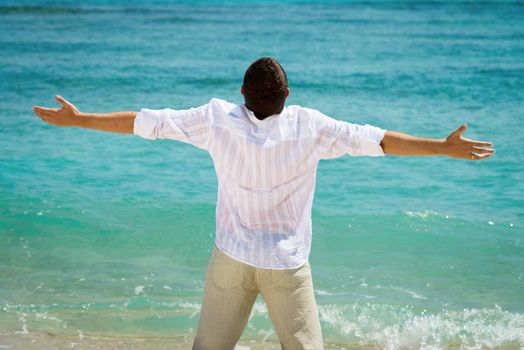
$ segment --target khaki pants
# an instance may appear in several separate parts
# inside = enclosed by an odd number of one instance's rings
[[[234,348],[246,325],[253,305],[259,292],[260,292],[267,306],[269,315],[280,341],[282,348],[287,350],[302,349],[323,349],[322,337],[316,302],[314,296],[310,265],[307,261],[301,268],[280,270],[272,269],[260,269],[240,262],[228,256],[215,246],[213,250],[206,278],[204,296],[197,333],[193,346],[193,350],[230,350]]]

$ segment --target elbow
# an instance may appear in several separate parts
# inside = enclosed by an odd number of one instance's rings
[[[387,150],[386,152],[386,147],[384,141],[382,140],[379,145],[380,145],[380,146],[382,149],[384,154],[388,154]]]

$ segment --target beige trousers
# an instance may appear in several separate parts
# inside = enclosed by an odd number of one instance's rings
[[[280,270],[274,269],[260,269],[240,262],[228,256],[215,246],[213,250],[206,277],[204,296],[196,337],[193,346],[193,350],[230,350],[234,348],[242,333],[248,321],[256,297],[260,292],[266,304],[270,318],[274,326],[283,350],[304,349],[323,349],[323,344],[317,306],[315,301],[310,267],[308,261],[301,268]]]

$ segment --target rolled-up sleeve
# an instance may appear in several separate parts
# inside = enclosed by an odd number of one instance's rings
[[[176,110],[168,108],[164,109],[141,109],[134,120],[133,133],[140,137],[152,140],[157,139],[172,139],[191,144],[202,149],[206,149],[209,142],[211,115],[209,112],[209,104],[198,107],[182,110]]]
[[[319,112],[316,116],[315,123],[316,130],[315,145],[315,151],[320,159],[325,159],[336,158],[348,154],[354,156],[384,156],[385,154],[380,144],[387,130],[382,128],[367,124],[363,125],[350,123],[345,121],[333,119],[324,115]]]

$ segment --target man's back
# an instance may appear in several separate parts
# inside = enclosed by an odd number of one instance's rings
[[[348,153],[354,155],[384,156],[384,152],[380,146],[385,130],[368,125],[363,126],[332,119],[315,110],[297,106],[289,106],[279,113],[260,120],[244,104],[236,105],[220,99],[212,99],[208,104],[187,110],[141,110],[135,121],[134,133],[146,138],[171,138],[192,144],[209,152],[213,160],[218,179],[218,196],[216,212],[216,244],[222,251],[238,260],[256,267],[267,268],[295,268],[304,264],[309,255],[311,244],[311,209],[314,195],[316,170],[319,160],[338,157]]]

